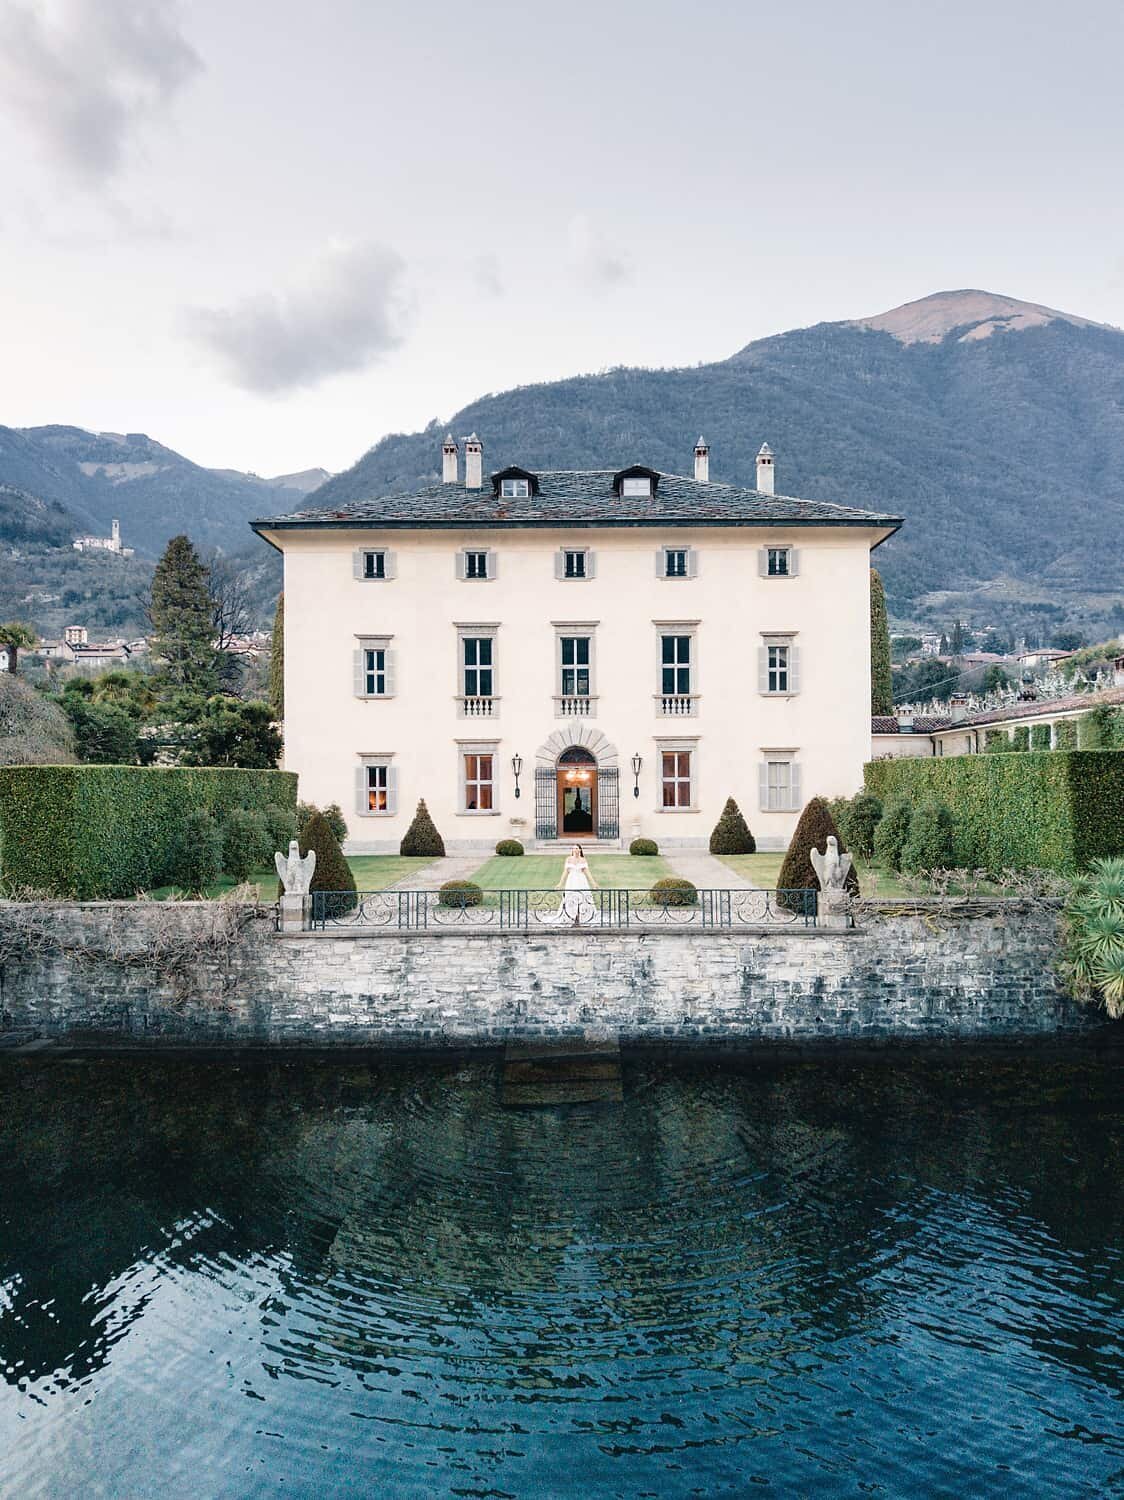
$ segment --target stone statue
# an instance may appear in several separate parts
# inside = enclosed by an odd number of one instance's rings
[[[828,836],[823,855],[813,847],[808,853],[821,888],[817,906],[817,922],[820,926],[837,929],[847,929],[850,924],[850,905],[845,883],[852,864],[851,853],[840,853],[835,836]]]
[[[810,851],[810,859],[820,884],[822,892],[843,891],[852,863],[851,853],[840,854],[837,839],[833,836],[827,836],[825,853],[821,854],[814,847]]]
[[[303,896],[308,895],[316,864],[316,852],[312,850],[302,858],[298,841],[294,838],[290,843],[287,857],[278,851],[275,855],[275,864],[285,895]]]

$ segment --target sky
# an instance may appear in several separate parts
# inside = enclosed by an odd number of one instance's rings
[[[0,424],[56,423],[147,434],[203,464],[270,474],[348,466],[387,432],[415,430],[489,391],[624,364],[674,366],[721,359],[753,339],[815,322],[870,315],[938,290],[976,286],[1124,326],[1124,8],[1115,0],[1016,3],[706,0],[570,0],[565,6],[454,0],[0,0],[0,338]]]

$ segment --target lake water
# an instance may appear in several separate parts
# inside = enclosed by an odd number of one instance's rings
[[[495,1058],[244,1063],[143,1058],[6,1060],[0,1070],[0,1489],[4,1497],[356,1496],[381,1497],[991,1496],[1124,1495],[1121,1061],[1111,1054],[1033,1049],[779,1059],[769,1054],[626,1057],[624,1106],[513,1113],[500,1108]]]

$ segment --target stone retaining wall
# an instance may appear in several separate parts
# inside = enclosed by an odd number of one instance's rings
[[[50,906],[49,935],[4,962],[0,974],[0,1029],[48,1037],[157,1043],[294,1045],[457,1043],[570,1033],[603,1026],[630,1038],[922,1038],[1032,1035],[1088,1025],[1097,1018],[1060,995],[1052,972],[1057,917],[1037,907],[1018,914],[996,908],[953,920],[935,910],[868,918],[864,929],[843,934],[800,929],[733,933],[705,931],[496,934],[277,936],[271,918],[258,914],[232,935],[219,903],[100,903]]]

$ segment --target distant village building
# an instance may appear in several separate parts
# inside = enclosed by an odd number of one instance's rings
[[[1013,702],[1002,707],[971,713],[955,708],[946,716],[913,716],[908,714],[876,716],[871,720],[871,758],[924,757],[981,753],[986,750],[988,735],[998,732],[1009,735],[1016,727],[1044,725],[1050,729],[1050,748],[1057,748],[1057,725],[1062,721],[1078,719],[1095,707],[1124,707],[1124,674],[1122,670],[1121,681],[1114,687],[1106,690],[1038,700],[1033,702]]]
[[[766,444],[758,455],[756,489],[713,482],[707,443],[696,443],[692,478],[636,464],[618,470],[538,471],[512,465],[485,475],[481,441],[473,434],[461,452],[451,436],[441,448],[442,478],[405,495],[375,494],[330,510],[306,510],[252,522],[255,531],[285,554],[285,766],[300,774],[302,796],[348,809],[353,851],[394,852],[423,797],[450,850],[480,850],[511,834],[548,849],[556,840],[655,838],[663,848],[704,848],[728,796],[738,800],[762,849],[784,848],[807,797],[854,794],[870,751],[869,554],[902,524],[891,515],[775,494],[774,456]]]
[[[1039,666],[1052,666],[1075,654],[1071,651],[1054,649],[1050,648],[1035,648],[1025,650],[1018,655],[1017,660],[1021,667],[1025,669],[1032,669]]]
[[[103,643],[91,643],[87,626],[70,625],[65,628],[61,640],[41,642],[32,654],[42,659],[89,668],[122,665],[147,652],[147,642],[143,639],[127,642],[123,640]]]
[[[134,556],[134,549],[123,547],[121,543],[120,522],[115,517],[111,523],[111,533],[110,537],[81,536],[74,539],[73,548],[81,552],[90,551],[106,551],[127,558]]]

